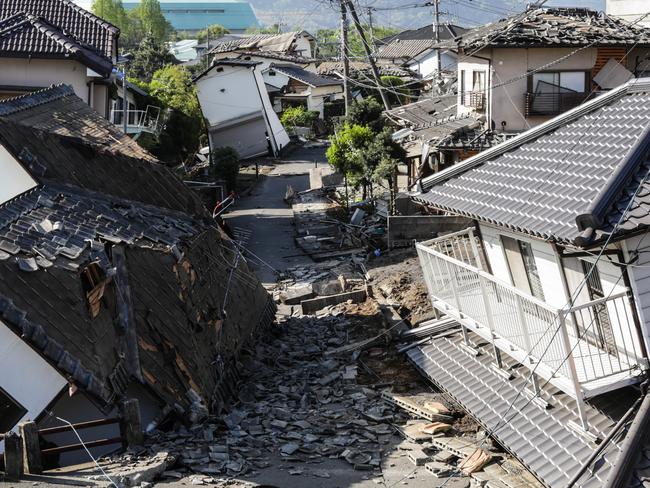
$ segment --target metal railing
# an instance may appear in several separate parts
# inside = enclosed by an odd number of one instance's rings
[[[145,110],[126,110],[127,122],[127,132],[143,132],[158,133],[160,126],[161,111],[160,107],[148,105]],[[123,127],[124,119],[124,110],[118,109],[112,109],[110,113],[110,121],[115,125]]]
[[[485,110],[486,95],[485,91],[466,91],[461,93],[461,105],[467,106],[473,108],[478,111],[482,111]]]
[[[536,116],[547,116],[558,115],[567,111],[583,103],[589,95],[589,93],[575,92],[569,92],[565,93],[525,93],[525,117]]]
[[[434,307],[459,320],[465,334],[469,329],[491,343],[499,364],[499,350],[504,352],[575,398],[582,414],[581,402],[585,398],[606,391],[608,385],[621,378],[614,375],[629,375],[638,370],[642,356],[628,291],[618,293],[569,308],[561,309],[540,300],[500,280],[484,270],[485,257],[471,229],[421,243],[416,245],[424,276]]]

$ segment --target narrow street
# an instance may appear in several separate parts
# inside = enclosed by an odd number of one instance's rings
[[[297,192],[309,189],[309,169],[317,165],[327,164],[324,147],[302,148],[297,149],[283,161],[277,163],[274,169],[253,189],[251,194],[237,201],[235,209],[226,215],[226,221],[233,231],[243,230],[246,235],[243,239],[245,247],[276,270],[280,271],[292,266],[307,264],[312,261],[295,246],[291,209],[284,201],[287,186],[291,186]],[[275,273],[267,266],[257,263],[254,268],[263,284],[273,284],[276,280]]]

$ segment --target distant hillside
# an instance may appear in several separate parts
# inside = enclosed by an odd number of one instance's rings
[[[339,21],[337,8],[339,0],[248,0],[253,6],[260,21],[266,25],[280,23],[283,31],[300,27],[309,31],[321,28],[332,28],[337,26]],[[505,17],[511,13],[522,11],[531,0],[441,0],[441,11],[446,12],[441,19],[445,21],[468,26],[478,25]],[[372,14],[374,24],[397,27],[402,29],[420,27],[432,21],[432,8],[408,8],[404,5],[424,4],[427,0],[359,0],[358,5],[371,5],[376,9]],[[587,7],[597,10],[605,10],[605,0],[549,0],[545,6],[570,6]],[[361,8],[363,21],[367,21],[367,12]]]

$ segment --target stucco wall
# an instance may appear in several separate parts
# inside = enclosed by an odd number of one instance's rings
[[[72,86],[77,96],[88,103],[88,90],[87,83],[90,79],[87,75],[87,68],[82,64],[76,61],[37,59],[0,58],[0,84],[42,88],[57,83],[65,83]]]

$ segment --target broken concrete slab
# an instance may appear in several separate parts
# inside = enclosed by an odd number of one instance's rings
[[[360,303],[366,300],[367,296],[366,290],[362,289],[349,292],[326,296],[303,301],[301,302],[302,312],[305,315],[314,314],[315,312],[328,306],[344,303],[350,300],[353,303]]]
[[[303,284],[303,285],[292,287],[287,289],[280,297],[283,304],[288,305],[298,305],[303,301],[314,297],[314,292],[311,284]]]
[[[438,478],[447,477],[454,473],[454,467],[450,465],[438,461],[434,461],[425,464],[425,469],[436,477]]]

